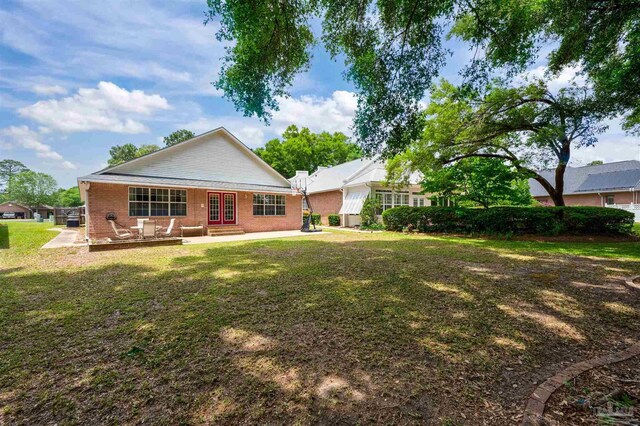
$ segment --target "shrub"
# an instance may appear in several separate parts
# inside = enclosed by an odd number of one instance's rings
[[[368,226],[377,223],[377,212],[381,207],[381,203],[379,199],[375,197],[370,195],[365,200],[360,214],[362,226]]]
[[[407,227],[423,232],[479,233],[508,235],[517,234],[540,234],[544,235],[571,234],[631,234],[635,217],[632,213],[617,209],[598,207],[496,207],[488,209],[463,208],[459,207],[416,207],[402,206],[383,211],[383,221],[389,230],[400,231]]]
[[[321,215],[315,213],[311,215],[311,224],[320,225],[321,225]],[[303,215],[304,220],[305,219],[307,218],[309,214],[305,212]]]
[[[328,217],[328,224],[331,226],[340,226],[340,215],[336,214],[329,214]]]

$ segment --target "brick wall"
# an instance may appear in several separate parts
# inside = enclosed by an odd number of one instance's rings
[[[121,227],[128,228],[137,224],[137,217],[128,217],[128,185],[97,183],[92,183],[88,192],[88,208],[89,222],[88,229],[90,238],[101,238],[113,236],[113,230],[105,217],[108,212],[115,212],[117,216],[116,223]],[[302,223],[301,214],[301,196],[286,195],[286,216],[253,216],[253,192],[237,192],[237,223],[247,232],[300,229]],[[207,189],[199,189],[187,188],[187,216],[176,217],[176,228],[181,225],[190,226],[201,224],[207,227],[208,211]],[[159,225],[168,226],[171,217],[149,217],[157,221]]]
[[[312,194],[309,195],[309,200],[312,206],[314,213],[321,215],[322,224],[328,225],[328,214],[338,214],[342,205],[342,192],[339,190],[325,192]]]
[[[597,194],[587,194],[565,195],[564,197],[565,205],[570,206],[595,206],[599,207],[603,206],[603,196],[609,194],[603,193],[602,196]],[[625,191],[626,192],[609,193],[614,196],[614,202],[617,204],[628,204],[633,202],[634,197],[633,192]],[[553,202],[550,197],[534,197],[535,199],[543,204],[554,206]]]

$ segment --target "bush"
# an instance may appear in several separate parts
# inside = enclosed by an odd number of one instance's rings
[[[331,226],[340,226],[340,215],[336,214],[329,214],[328,217],[328,224]]]
[[[383,211],[383,221],[389,230],[400,231],[407,227],[423,232],[475,233],[494,234],[540,234],[544,235],[575,234],[589,235],[598,234],[631,234],[634,221],[634,214],[623,210],[599,207],[497,207],[486,209],[451,207],[416,207],[402,206]]]
[[[319,214],[315,214],[315,213],[311,215],[311,223],[309,224],[321,225],[321,215]],[[304,213],[303,215],[303,219],[305,219],[308,217],[308,213]]]

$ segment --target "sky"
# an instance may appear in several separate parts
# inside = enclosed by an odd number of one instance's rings
[[[216,23],[203,24],[206,1],[102,1],[3,0],[0,4],[0,159],[11,158],[22,162],[30,169],[50,174],[65,188],[76,185],[76,178],[106,167],[110,146],[127,143],[162,145],[162,137],[183,127],[199,134],[223,125],[251,148],[262,146],[267,141],[280,135],[288,125],[293,124],[316,131],[340,131],[349,135],[356,104],[353,86],[343,79],[344,63],[332,60],[320,45],[314,49],[310,70],[296,78],[288,99],[282,99],[269,127],[255,118],[246,118],[210,84],[216,80],[226,46],[215,39]],[[595,147],[573,151],[573,165],[583,165],[592,160],[615,161],[638,158],[640,139],[625,134],[620,128],[618,120],[611,120],[609,129]],[[472,54],[466,46],[453,40],[448,47],[454,52],[441,76],[455,82],[459,80],[457,69]],[[570,69],[553,81],[556,88],[564,85],[573,76]],[[544,63],[532,65],[529,74],[536,75],[544,71]]]

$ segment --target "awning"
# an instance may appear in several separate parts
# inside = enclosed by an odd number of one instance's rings
[[[369,189],[366,190],[356,191],[348,193],[344,201],[339,213],[342,214],[360,214],[364,203],[369,194]]]

